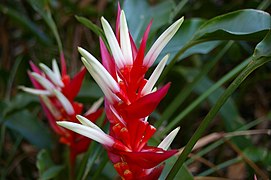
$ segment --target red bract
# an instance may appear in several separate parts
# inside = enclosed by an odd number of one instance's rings
[[[159,103],[167,93],[170,85],[169,83],[157,90],[154,86],[166,64],[168,58],[168,54],[161,60],[152,74],[149,79],[145,79],[145,74],[149,68],[154,62],[162,50],[177,31],[183,21],[183,18],[179,19],[168,28],[157,40],[145,55],[147,38],[151,27],[151,22],[148,26],[143,36],[139,49],[136,46],[128,30],[127,24],[124,12],[118,6],[118,11],[116,29],[116,33],[114,33],[109,24],[102,16],[101,20],[102,26],[110,49],[111,55],[100,37],[100,47],[102,60],[102,64],[92,55],[82,48],[78,48],[82,57],[82,61],[105,95],[105,109],[106,115],[110,123],[110,130],[109,135],[105,134],[101,129],[81,116],[76,116],[82,124],[71,123],[67,122],[58,122],[58,124],[90,138],[100,143],[107,149],[109,157],[113,164],[116,170],[123,179],[157,179],[161,174],[163,167],[162,162],[175,154],[178,150],[167,150],[180,128],[173,130],[157,147],[148,146],[147,142],[152,137],[156,130],[147,120],[149,115],[153,112]]]
[[[83,136],[61,127],[56,124],[57,121],[62,121],[79,122],[76,118],[76,114],[82,114],[83,108],[83,104],[74,101],[74,99],[77,95],[79,93],[86,70],[87,69],[83,68],[72,78],[66,73],[66,64],[63,53],[61,56],[61,73],[59,70],[57,64],[54,59],[52,65],[52,70],[45,65],[40,63],[40,68],[30,61],[32,72],[29,71],[28,74],[35,89],[23,87],[20,87],[25,91],[39,96],[42,107],[52,129],[60,136],[59,140],[60,142],[69,146],[70,150],[70,160],[73,165],[74,161],[77,155],[81,153],[86,151],[91,141],[88,137]],[[85,114],[88,119],[94,122],[98,119],[103,110],[96,107],[90,112]]]

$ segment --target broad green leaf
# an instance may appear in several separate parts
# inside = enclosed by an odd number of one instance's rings
[[[32,103],[38,103],[39,101],[38,97],[27,93],[18,93],[7,105],[4,110],[4,115],[9,115],[9,114],[19,110],[21,110],[27,106]]]
[[[175,5],[174,1],[170,0],[168,1],[164,1],[154,6],[150,6],[147,1],[143,0],[131,0],[127,1],[124,1],[122,8],[124,9],[126,16],[129,29],[130,32],[136,43],[138,44],[141,40],[142,35],[150,21],[153,20],[151,31],[152,32],[154,32],[159,28],[164,25],[169,23],[170,19],[170,15]]]
[[[165,47],[161,53],[161,54],[158,59],[160,59],[169,53],[170,54],[170,58],[168,62],[176,55],[178,51],[182,48],[190,41],[191,41],[194,36],[194,35],[200,27],[200,26],[206,22],[206,20],[198,18],[192,18],[194,19],[189,19],[184,21],[184,22],[178,31],[173,37],[166,47]],[[180,60],[185,58],[193,54],[199,53],[200,54],[206,54],[213,50],[216,47],[222,42],[220,41],[209,41],[211,42],[207,42],[196,45],[184,52],[179,59]]]
[[[5,15],[6,15],[11,18],[11,20],[15,22],[15,23],[20,25],[21,27],[30,32],[42,43],[46,45],[50,45],[52,43],[51,41],[45,33],[34,23],[24,15],[21,13],[10,7],[5,7],[7,6],[0,5],[0,12],[1,12]]]
[[[266,56],[270,57],[271,55],[271,30],[269,30],[269,31],[263,40],[259,43],[257,45],[254,52],[253,56],[254,58],[258,58]]]
[[[50,156],[48,152],[49,151],[43,150],[40,151],[37,157],[37,167],[39,171],[39,178],[43,180],[51,179],[54,178],[63,170],[64,166],[60,165],[55,165]]]
[[[41,122],[28,111],[26,110],[22,110],[24,111],[19,111],[10,115],[5,117],[4,121],[4,125],[5,125],[9,128],[18,132],[26,139],[32,144],[40,148],[50,148],[54,145],[53,144],[49,131]]]
[[[263,39],[262,38],[271,27],[271,20],[270,15],[266,12],[258,10],[252,9],[243,9],[245,10],[240,10],[232,12],[222,15],[216,17],[208,21],[202,25],[195,35],[194,40],[197,41],[223,40],[245,40],[250,41]]]

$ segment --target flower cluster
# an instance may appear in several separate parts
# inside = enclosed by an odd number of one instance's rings
[[[155,179],[159,177],[163,169],[164,165],[159,165],[165,160],[175,154],[178,150],[167,150],[180,128],[178,128],[171,132],[157,147],[149,146],[147,142],[157,130],[148,122],[148,117],[155,109],[164,96],[166,95],[170,85],[169,83],[157,90],[154,86],[166,64],[168,58],[168,54],[161,60],[152,74],[149,79],[145,79],[145,74],[152,65],[162,50],[177,31],[183,22],[183,18],[179,19],[168,28],[156,41],[145,56],[147,38],[151,27],[151,22],[148,26],[144,34],[139,48],[137,48],[129,32],[124,11],[122,11],[119,6],[115,34],[107,21],[102,17],[101,22],[111,53],[107,50],[105,43],[100,38],[100,48],[102,60],[102,64],[92,55],[82,48],[78,49],[82,57],[82,61],[89,72],[102,90],[105,96],[105,112],[110,124],[109,135],[104,132],[87,118],[79,115],[77,117],[81,124],[61,121],[58,124],[80,134],[90,138],[102,144],[107,151],[110,159],[119,175],[124,179]]]
[[[83,136],[61,127],[56,124],[57,121],[61,121],[78,122],[76,118],[76,114],[81,114],[83,110],[83,104],[74,101],[74,99],[77,95],[81,87],[84,76],[86,72],[86,68],[83,68],[71,79],[66,70],[66,64],[63,53],[61,56],[61,73],[58,66],[56,60],[52,60],[52,69],[42,63],[39,64],[40,68],[36,66],[33,62],[30,62],[32,72],[29,71],[28,74],[34,87],[35,88],[19,87],[23,90],[29,93],[40,96],[40,102],[51,127],[60,137],[60,142],[69,146],[70,148],[70,158],[71,164],[74,164],[74,161],[77,155],[81,153],[86,151],[91,141],[88,137]],[[103,110],[98,108],[102,103],[103,99],[100,99],[83,115],[93,122],[99,118]]]

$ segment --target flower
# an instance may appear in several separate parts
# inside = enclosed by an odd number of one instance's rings
[[[82,114],[83,108],[83,104],[74,101],[74,99],[77,95],[80,89],[86,70],[87,69],[83,68],[71,79],[69,75],[66,72],[66,66],[65,59],[62,53],[61,58],[62,71],[60,72],[59,68],[55,59],[52,62],[52,69],[42,63],[40,63],[38,68],[32,61],[30,64],[32,71],[31,73],[29,70],[28,74],[33,84],[34,88],[30,88],[22,86],[20,88],[26,92],[36,95],[40,96],[40,101],[46,116],[49,121],[50,125],[55,132],[60,136],[60,142],[69,146],[70,148],[70,158],[72,165],[76,157],[79,154],[86,151],[88,147],[91,140],[72,131],[62,128],[56,124],[57,121],[61,121],[78,122],[76,118],[76,114]],[[101,115],[102,111],[99,107],[104,99],[100,99],[83,115],[94,122]]]
[[[63,121],[58,121],[57,124],[73,131],[96,141],[102,144],[108,151],[110,158],[114,164],[115,168],[121,176],[128,179],[135,176],[143,178],[146,177],[150,178],[150,175],[154,175],[153,172],[156,172],[158,168],[160,163],[173,155],[178,151],[176,150],[171,150],[167,151],[171,143],[179,131],[179,127],[174,130],[156,147],[147,146],[145,141],[141,149],[135,151],[129,147],[122,141],[113,136],[111,136],[105,133],[96,125],[83,116],[77,115],[77,119],[82,123],[80,124],[71,122]],[[159,176],[161,172],[160,170]],[[122,160],[125,159],[125,161]]]
[[[145,74],[152,65],[162,50],[177,31],[183,22],[183,18],[181,18],[171,25],[154,43],[145,56],[146,44],[151,25],[149,24],[144,34],[139,48],[137,48],[129,32],[124,11],[118,6],[118,12],[116,30],[115,34],[107,21],[102,16],[101,23],[110,49],[111,55],[100,37],[100,48],[102,60],[102,64],[93,56],[81,47],[77,48],[82,56],[82,61],[89,72],[100,87],[105,96],[105,112],[110,124],[109,134],[105,133],[93,123],[89,122],[88,119],[81,116],[77,116],[78,120],[83,124],[72,123],[74,122],[56,122],[62,126],[98,142],[102,144],[108,152],[109,158],[114,165],[115,169],[123,179],[151,179],[160,177],[164,165],[159,165],[165,160],[175,154],[178,150],[167,150],[175,136],[178,132],[179,128],[176,129],[166,137],[164,141],[157,147],[149,146],[147,142],[157,130],[148,122],[148,117],[155,109],[159,103],[167,93],[170,85],[169,83],[159,89],[154,87],[167,62],[169,55],[166,55],[159,63],[149,79],[145,79]]]

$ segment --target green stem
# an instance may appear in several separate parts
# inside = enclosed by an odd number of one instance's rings
[[[216,115],[222,106],[227,100],[231,95],[239,86],[246,78],[246,77],[256,69],[271,60],[270,58],[264,58],[264,57],[256,60],[252,60],[248,65],[238,76],[230,85],[224,92],[213,107],[209,112],[200,125],[196,131],[187,144],[184,150],[181,154],[166,178],[168,180],[174,179],[175,176],[178,172],[181,166],[182,166],[195,144],[202,135],[205,130],[209,125]]]
[[[166,109],[163,113],[162,115],[157,122],[155,126],[157,128],[159,128],[162,124],[163,122],[168,120],[172,115],[190,94],[197,83],[212,69],[218,60],[222,58],[224,55],[229,49],[233,43],[233,41],[229,41],[224,47],[216,56],[216,57],[202,68],[202,71],[199,73],[197,75],[193,80],[193,82],[189,83],[174,99]]]

